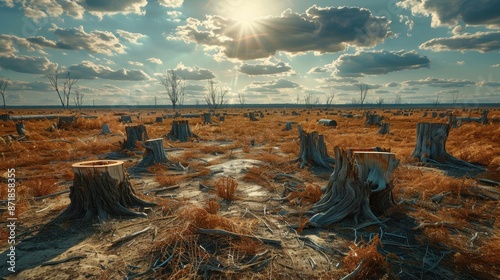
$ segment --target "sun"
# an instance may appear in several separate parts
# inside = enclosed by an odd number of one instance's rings
[[[239,22],[244,26],[246,25],[250,25],[255,19],[264,15],[266,10],[261,1],[250,1],[246,0],[244,1],[231,1],[231,5],[227,8],[226,15],[231,18]]]

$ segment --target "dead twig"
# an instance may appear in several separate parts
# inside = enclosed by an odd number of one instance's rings
[[[68,190],[64,190],[59,192],[54,193],[41,196],[35,197],[34,196],[34,200],[41,200],[47,198],[54,197],[62,194],[69,193],[70,191],[70,189],[66,189]]]
[[[246,213],[252,214],[251,215],[260,221],[264,224],[271,234],[274,234],[274,232],[268,224],[262,219],[254,214],[247,208],[246,207],[245,213],[243,215],[244,217]]]
[[[79,256],[75,256],[67,258],[62,260],[56,261],[45,262],[40,265],[43,266],[55,265],[59,264],[76,260],[78,260],[88,257],[85,255],[77,255]]]
[[[119,240],[114,241],[110,247],[115,247],[138,236],[149,231],[150,230],[154,228],[151,226],[149,226],[141,230],[131,234],[118,239]]]
[[[200,234],[215,235],[220,235],[235,238],[248,238],[262,242],[267,244],[281,246],[282,244],[281,240],[264,238],[250,235],[240,234],[219,229],[208,229],[198,228],[196,232]]]
[[[342,278],[340,279],[343,280],[348,280],[355,277],[359,272],[360,272],[365,260],[362,260],[354,270],[350,273]]]
[[[149,195],[147,194],[154,192],[155,194],[166,191],[170,190],[174,190],[180,188],[180,186],[178,185],[172,185],[174,186],[170,186],[158,188],[149,190],[144,192],[145,195]]]
[[[435,223],[427,222],[421,223],[421,224],[417,226],[412,228],[414,230],[418,230],[427,227],[431,227],[448,226],[453,225],[455,224],[451,222],[447,222],[443,221],[441,222],[433,222]]]

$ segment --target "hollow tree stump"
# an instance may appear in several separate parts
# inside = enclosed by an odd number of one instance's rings
[[[346,151],[341,150],[339,147],[335,147],[335,170],[330,177],[323,195],[319,201],[311,207],[311,214],[313,214],[308,223],[313,226],[329,226],[344,219],[349,216],[353,216],[355,223],[359,223],[359,218],[363,217],[370,220],[379,221],[373,212],[374,211],[382,213],[394,204],[392,193],[393,187],[390,177],[400,161],[395,159],[395,154],[383,152],[368,152],[362,151],[358,152]]]
[[[324,136],[317,131],[313,131],[309,133],[304,131],[300,125],[298,127],[300,143],[299,155],[296,161],[300,162],[300,168],[302,168],[307,164],[318,167],[322,167],[328,169],[332,169],[330,163],[333,163],[333,159],[328,155],[326,145],[324,141]]]
[[[384,135],[389,133],[390,125],[389,123],[382,123],[382,125],[379,130],[378,133]]]
[[[163,138],[158,138],[156,139],[150,139],[142,143],[143,146],[146,150],[141,161],[138,165],[140,167],[149,167],[155,164],[160,163],[166,163],[170,162],[170,161],[165,151],[163,144]]]
[[[128,208],[143,207],[151,207],[157,204],[144,201],[137,197],[123,166],[123,161],[115,160],[97,160],[95,161],[80,162],[72,165],[74,174],[73,185],[71,189],[69,197],[71,201],[70,205],[53,221],[57,222],[67,220],[80,219],[84,222],[90,222],[97,221],[101,223],[111,218],[123,218],[146,217],[146,213],[133,211]]]
[[[480,166],[466,162],[453,156],[447,152],[445,147],[451,126],[445,123],[417,123],[417,136],[415,148],[411,155],[411,157],[417,158],[420,162],[429,163],[437,166],[438,167],[448,167],[454,169],[476,170],[477,171],[485,169]]]
[[[171,131],[165,136],[168,138],[175,141],[186,142],[188,141],[190,137],[196,136],[196,135],[192,133],[189,126],[189,122],[186,120],[174,120],[172,124],[172,126]]]
[[[145,126],[141,124],[142,125],[133,126],[129,126],[125,127],[127,139],[122,142],[120,142],[122,147],[122,150],[125,149],[132,151],[136,150],[137,146],[137,141],[144,141],[148,139],[148,136],[147,131]]]

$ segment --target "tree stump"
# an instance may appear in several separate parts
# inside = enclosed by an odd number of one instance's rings
[[[285,129],[283,130],[287,131],[292,130],[292,122],[286,122],[285,125]]]
[[[133,126],[129,126],[125,127],[127,138],[122,144],[120,141],[122,148],[122,150],[125,149],[132,151],[136,150],[137,146],[137,141],[144,141],[148,139],[148,135],[145,126],[141,124],[142,125]]]
[[[112,133],[110,129],[108,124],[103,124],[101,129],[101,133],[99,134],[103,135],[112,134]]]
[[[143,156],[142,161],[137,165],[140,167],[149,167],[155,164],[160,163],[166,163],[170,162],[170,161],[164,149],[163,142],[163,138],[159,138],[155,139],[150,139],[142,143],[143,146],[146,150]]]
[[[383,118],[383,117],[377,114],[372,114],[368,113],[367,115],[366,113],[366,119],[365,124],[368,125],[382,125],[381,122]]]
[[[221,123],[225,121],[225,116],[221,116],[220,115],[219,120]]]
[[[432,118],[437,118],[438,115],[437,112],[433,111],[435,112],[432,112]]]
[[[302,168],[307,164],[314,166],[328,169],[332,168],[330,164],[334,162],[333,160],[327,153],[326,145],[324,141],[324,137],[318,131],[314,131],[309,133],[304,131],[300,125],[298,127],[300,143],[299,157],[295,161],[300,162],[300,168]]]
[[[420,162],[429,163],[441,167],[447,167],[453,169],[463,169],[471,171],[474,170],[478,171],[480,170],[484,170],[484,168],[467,162],[451,155],[447,152],[445,147],[451,126],[445,123],[417,123],[417,139],[415,148],[410,157],[416,157]]]
[[[389,123],[382,123],[382,125],[378,132],[380,134],[384,135],[389,133],[390,125]]]
[[[88,222],[97,221],[101,223],[111,218],[123,218],[146,217],[146,213],[131,211],[127,208],[140,207],[151,207],[157,205],[144,201],[137,197],[123,166],[123,161],[115,160],[97,160],[72,164],[74,175],[73,185],[69,196],[71,201],[70,205],[53,221],[57,222],[72,219],[82,219],[83,222]]]
[[[156,117],[155,122],[158,123],[162,123],[163,121],[163,117]]]
[[[189,122],[186,120],[180,120],[176,121],[174,120],[172,124],[172,126],[171,131],[165,136],[168,138],[175,141],[186,142],[188,141],[190,136],[191,137],[196,136],[191,131],[189,126]]]
[[[27,131],[23,122],[19,122],[21,123],[17,123],[15,124],[16,130],[18,135],[25,135],[26,130]]]
[[[249,115],[250,120],[253,121],[258,121],[258,120],[255,115],[255,112],[250,112]]]
[[[68,127],[75,123],[77,119],[76,116],[63,116],[59,118],[57,126],[60,129],[64,129],[62,128]]]
[[[424,111],[423,117],[427,117],[428,113],[427,111]]]
[[[335,120],[327,119],[321,119],[317,121],[319,122],[318,123],[322,124],[326,126],[330,126],[335,127],[337,126],[337,122]]]
[[[362,152],[342,151],[339,147],[335,147],[335,170],[330,177],[323,195],[319,201],[311,207],[311,212],[312,216],[309,221],[309,224],[315,226],[329,226],[344,219],[349,216],[353,215],[356,225],[359,221],[359,217],[363,217],[370,220],[379,221],[373,212],[374,211],[382,213],[394,204],[392,193],[393,186],[390,178],[399,161],[395,159],[395,154],[383,152]]]
[[[212,123],[211,118],[211,113],[203,113],[202,117],[203,119],[203,124],[210,124]]]
[[[132,123],[132,119],[131,116],[126,115],[122,115],[121,117],[120,115],[120,122],[127,123]]]

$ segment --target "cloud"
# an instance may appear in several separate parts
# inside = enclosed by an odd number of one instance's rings
[[[146,60],[149,61],[151,63],[157,64],[159,65],[163,64],[163,61],[161,59],[153,57],[151,57]]]
[[[460,90],[456,89],[445,89],[435,92],[438,94],[451,94],[449,93],[453,94],[460,93]]]
[[[134,61],[128,61],[128,64],[131,65],[137,66],[140,67],[144,66],[144,64],[140,62]]]
[[[399,84],[395,82],[390,82],[383,85],[386,87],[395,87],[399,86]]]
[[[476,84],[473,82],[468,80],[452,79],[435,78],[431,77],[428,77],[424,79],[416,80],[404,81],[402,84],[406,86],[422,85],[432,87],[446,88],[455,87],[455,88],[459,87],[463,87]]]
[[[50,29],[60,39],[56,44],[58,49],[81,50],[86,50],[93,53],[100,53],[108,55],[121,54],[125,54],[125,46],[120,43],[118,38],[112,32],[95,30],[88,33],[84,30],[83,25],[76,28],[67,28],[69,29],[60,28],[54,25],[54,27]]]
[[[18,52],[19,48],[25,50],[32,52],[35,51],[41,51],[41,47],[45,45],[45,44],[50,45],[55,45],[55,43],[50,43],[51,41],[44,38],[40,36],[36,37],[22,38],[14,35],[4,34],[0,34],[0,54],[12,54]]]
[[[251,65],[245,63],[240,66],[238,70],[242,73],[252,76],[257,75],[271,75],[289,73],[292,69],[292,67],[287,64],[283,62],[279,62],[275,64],[270,63],[258,64]]]
[[[493,64],[495,65],[491,65],[491,67],[500,67],[500,64]]]
[[[73,65],[69,67],[69,70],[72,74],[77,75],[82,79],[95,79],[97,78],[115,80],[121,80],[136,81],[149,80],[151,79],[144,71],[140,70],[130,70],[122,68],[114,70],[109,67],[101,65],[95,64],[89,61],[84,61],[77,65]]]
[[[136,44],[142,44],[137,42],[140,39],[144,37],[146,37],[147,36],[140,33],[134,33],[123,30],[118,29],[116,32],[120,37],[126,40],[131,43]]]
[[[45,57],[41,57],[21,55],[10,55],[0,55],[0,68],[13,71],[22,73],[35,74],[42,74],[50,72],[53,72],[57,69],[58,65],[50,61]]]
[[[415,51],[391,51],[384,50],[380,51],[361,51],[353,55],[347,54],[341,55],[337,60],[333,62],[332,66],[336,68],[336,74],[340,76],[355,77],[361,77],[365,75],[380,75],[407,69],[411,69],[428,68],[430,64],[430,60],[425,56],[421,56]]]
[[[70,16],[77,19],[82,19],[84,14],[85,10],[77,1],[57,0],[29,1],[23,0],[17,0],[13,1],[7,1],[7,7],[11,8],[15,8],[14,2],[20,4],[20,8],[24,11],[24,16],[36,22],[38,22],[43,18],[49,17],[53,18],[57,18],[63,15]]]
[[[199,66],[189,67],[185,67],[182,63],[178,65],[177,66],[174,70],[177,75],[186,80],[201,80],[212,79],[216,77],[214,73],[210,70],[201,68]]]
[[[92,14],[97,16],[101,18],[105,15],[124,14],[134,13],[135,14],[142,14],[142,8],[147,5],[147,0],[89,0],[85,0],[81,3],[83,7]]]
[[[307,73],[312,74],[320,74],[329,72],[330,70],[324,67],[314,67],[310,69]]]
[[[185,90],[188,91],[205,91],[208,89],[205,86],[192,84],[189,84],[185,86]]]
[[[11,90],[29,90],[46,91],[53,90],[53,89],[49,82],[39,81],[30,82],[22,81],[9,81],[9,84],[8,89]]]
[[[273,94],[280,93],[280,89],[289,89],[302,88],[302,86],[294,82],[284,79],[277,79],[279,80],[275,80],[263,82],[258,82],[254,81],[249,85],[244,88],[244,91],[251,92],[269,93]]]
[[[497,28],[500,27],[500,1],[496,0],[410,0],[403,0],[395,5],[411,10],[413,15],[419,15],[430,16],[432,19],[432,26],[455,26],[461,21],[468,25],[480,25],[493,27]]]
[[[158,3],[163,6],[165,7],[176,8],[182,6],[182,5],[184,1],[182,0],[158,0]]]
[[[187,42],[191,42],[219,49],[228,58],[234,58],[242,60],[264,58],[274,55],[278,50],[290,53],[302,53],[306,52],[329,53],[344,51],[348,46],[363,47],[372,47],[382,42],[392,34],[389,30],[390,21],[383,17],[375,16],[367,9],[356,7],[334,7],[320,8],[314,5],[303,14],[294,13],[289,9],[285,11],[278,17],[265,17],[256,19],[246,26],[237,20],[218,16],[207,16],[204,21],[192,18],[187,19],[187,25],[177,27],[177,36]]]
[[[429,49],[435,51],[453,50],[464,51],[472,50],[477,51],[483,53],[488,52],[495,51],[500,49],[500,32],[491,31],[489,32],[479,32],[472,34],[468,34],[456,35],[449,38],[434,38],[420,45],[420,48],[425,49]]]

